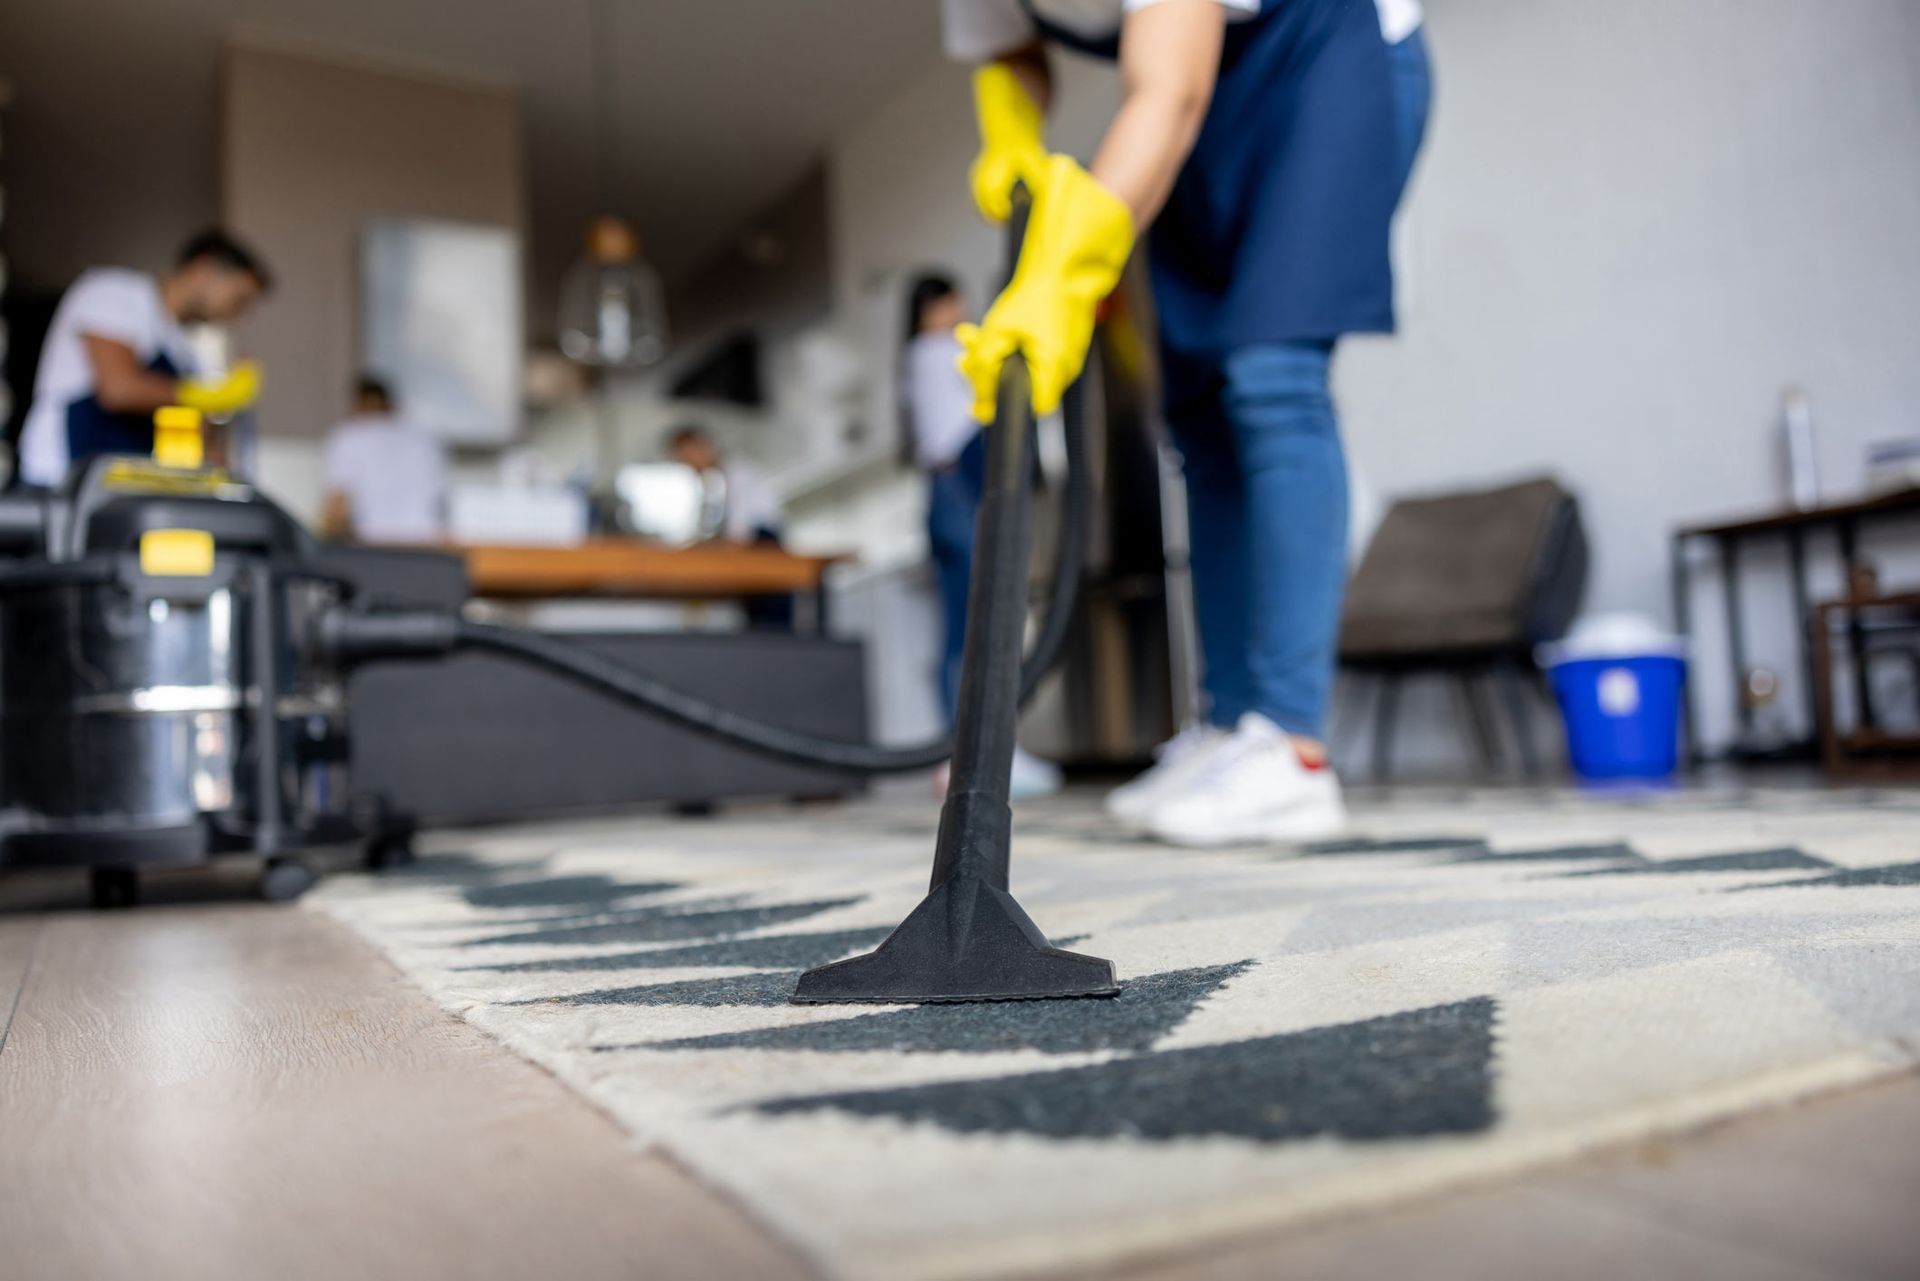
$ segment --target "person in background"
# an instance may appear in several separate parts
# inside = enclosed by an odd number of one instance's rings
[[[436,542],[444,536],[448,460],[443,442],[397,413],[388,385],[371,375],[362,375],[355,385],[351,415],[332,430],[327,441],[325,464],[327,491],[322,533],[331,538],[378,544],[419,544]]]
[[[59,485],[73,463],[98,454],[149,454],[153,448],[153,411],[169,405],[186,405],[218,419],[252,407],[263,381],[257,363],[242,362],[218,379],[199,379],[185,326],[229,323],[241,317],[271,287],[271,277],[259,258],[230,235],[214,229],[195,236],[180,250],[173,269],[160,279],[130,268],[89,268],[67,290],[53,316],[37,368],[32,403],[22,429],[17,481],[42,488]]]
[[[758,468],[745,461],[724,455],[707,430],[687,423],[676,428],[668,435],[667,452],[672,459],[700,473],[703,478],[718,477],[723,484],[724,504],[721,533],[727,540],[739,544],[780,543],[785,514],[777,496]]]
[[[1394,329],[1389,229],[1424,131],[1430,82],[1419,0],[942,0],[949,54],[973,63],[982,147],[971,174],[974,200],[989,221],[1006,221],[1019,186],[1033,201],[1018,272],[978,327],[960,333],[978,418],[990,418],[1000,367],[1018,352],[1030,368],[1035,412],[1050,412],[1083,366],[1098,305],[1116,284],[1140,233],[1149,229],[1165,422],[1182,457],[1189,496],[1191,560],[1210,720],[1166,746],[1156,767],[1109,798],[1110,812],[1162,839],[1187,846],[1315,838],[1343,828],[1347,813],[1323,743],[1347,558],[1347,475],[1328,371],[1342,335]],[[1122,100],[1089,167],[1046,149],[1043,114],[1051,91],[1050,43],[1118,62]]]
[[[967,318],[966,301],[952,278],[942,273],[926,273],[915,279],[909,289],[901,379],[905,438],[902,451],[928,475],[927,531],[943,615],[944,641],[939,674],[940,695],[950,725],[956,715],[974,546],[974,526],[984,490],[985,448],[980,427],[972,415],[972,391],[956,366],[962,350],[955,331]],[[1014,799],[1029,799],[1059,791],[1062,776],[1056,766],[1016,747],[1011,784]],[[936,778],[942,791],[947,773],[944,765]]]
[[[720,533],[726,541],[742,545],[781,545],[785,513],[776,493],[757,467],[743,460],[726,456],[707,431],[690,423],[675,428],[667,437],[667,453],[675,461],[698,472],[705,479],[719,478],[724,501]],[[748,625],[753,629],[789,631],[793,629],[795,613],[793,597],[785,595],[747,597],[744,602]]]

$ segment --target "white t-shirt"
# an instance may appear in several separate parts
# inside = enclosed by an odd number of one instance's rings
[[[189,339],[164,306],[158,282],[146,273],[120,268],[95,268],[84,272],[64,294],[49,328],[37,369],[32,403],[22,429],[20,475],[25,483],[51,487],[63,481],[69,464],[67,419],[68,407],[94,393],[94,375],[82,338],[89,336],[111,340],[129,347],[143,366],[163,353],[184,376],[197,368]]]
[[[1031,41],[1036,35],[1034,24],[1019,0],[942,0],[946,49],[952,59],[974,63],[1000,56]],[[1093,38],[1119,30],[1125,14],[1154,5],[1162,0],[1033,0],[1033,8],[1052,23]],[[1399,43],[1421,25],[1420,0],[1377,0],[1383,35],[1389,44]],[[1233,19],[1251,16],[1260,12],[1262,0],[1218,0]]]
[[[729,458],[722,462],[720,469],[726,485],[725,537],[734,542],[752,542],[762,530],[778,532],[784,524],[784,509],[777,495],[761,473],[752,464]]]
[[[443,536],[447,470],[446,452],[441,442],[424,430],[388,414],[351,417],[335,427],[328,440],[325,463],[327,488],[346,496],[355,537],[371,543],[426,543]]]
[[[927,333],[916,336],[909,344],[903,373],[905,404],[915,443],[915,461],[931,470],[951,465],[980,430],[971,413],[971,389],[955,365],[962,349],[953,334]]]

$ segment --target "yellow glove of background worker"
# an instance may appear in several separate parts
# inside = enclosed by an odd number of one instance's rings
[[[1039,176],[1047,161],[1043,112],[1007,65],[993,62],[978,69],[974,77],[974,96],[982,146],[969,174],[973,195],[980,212],[991,222],[1004,223],[1011,215],[1012,194],[1017,183],[1025,182],[1031,192],[1037,192]]]
[[[198,410],[211,417],[227,417],[252,407],[259,398],[263,380],[261,369],[257,362],[244,361],[235,365],[224,377],[213,379],[188,378],[180,381],[176,394],[177,403]]]
[[[1024,353],[1030,371],[1032,405],[1035,415],[1052,414],[1085,364],[1098,306],[1116,286],[1132,248],[1135,232],[1130,208],[1068,156],[1050,156],[1038,184],[1019,262],[1013,279],[978,326],[964,325],[955,330],[963,348],[958,367],[973,386],[974,418],[983,423],[993,420],[1001,366],[1016,350]]]

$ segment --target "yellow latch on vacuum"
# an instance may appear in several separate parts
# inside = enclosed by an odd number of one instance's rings
[[[182,406],[166,406],[154,413],[155,432],[153,458],[161,466],[188,470],[200,468],[203,461],[203,416],[199,410]]]
[[[204,530],[182,529],[160,529],[146,532],[140,537],[139,558],[142,572],[150,576],[163,577],[203,577],[213,572],[215,556],[215,546],[212,534]]]

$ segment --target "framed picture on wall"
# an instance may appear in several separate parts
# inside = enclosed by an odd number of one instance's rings
[[[373,219],[366,223],[361,240],[361,366],[390,384],[402,413],[410,420],[450,442],[463,445],[498,445],[514,439],[520,425],[524,350],[521,246],[518,234],[504,227],[418,219]]]

